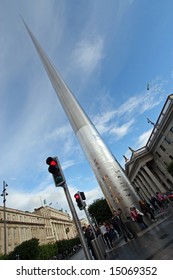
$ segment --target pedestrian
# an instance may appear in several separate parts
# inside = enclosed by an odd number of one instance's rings
[[[110,250],[113,246],[112,241],[110,237],[107,229],[106,224],[104,221],[100,227],[100,230],[103,237],[103,241],[104,240],[106,244],[109,248]]]
[[[129,239],[136,238],[138,237],[136,232],[132,225],[130,220],[129,217],[126,217],[124,216],[122,211],[121,208],[118,208],[118,212],[121,219],[124,224],[127,231],[127,235]]]
[[[114,210],[113,213],[112,223],[114,226],[114,224],[118,225],[118,226],[120,230],[120,235],[123,235],[123,237],[126,243],[127,241],[128,243],[128,238],[131,239],[131,237],[130,233],[122,219],[120,211],[118,211]]]
[[[140,200],[139,203],[140,209],[144,215],[150,214],[149,215],[151,220],[154,221],[155,221],[155,217],[153,209],[151,208],[149,202],[148,204],[146,200]]]
[[[119,234],[117,230],[115,230],[113,225],[111,222],[109,225],[110,230],[110,234],[114,237],[119,238]]]
[[[86,226],[82,226],[84,227],[82,228],[84,233],[84,235],[86,239],[88,247],[91,251],[92,255],[94,259],[97,259],[95,252],[92,245],[92,242],[91,242],[94,238],[94,236],[90,225]]]
[[[166,207],[167,205],[165,203],[165,198],[163,194],[159,192],[156,192],[156,196],[160,204],[161,209],[163,210],[168,207]]]
[[[146,229],[148,227],[146,223],[144,222],[143,217],[144,214],[141,212],[135,207],[130,207],[130,212],[132,219],[138,223],[139,225],[143,227],[143,225]]]
[[[160,207],[159,206],[158,199],[154,196],[152,196],[149,201],[150,201],[151,205],[153,206],[154,210],[156,213],[160,212]]]
[[[126,219],[127,219],[125,223],[126,226],[133,236],[133,238],[136,238],[134,239],[138,238],[137,232],[136,231],[133,226],[133,221],[131,217],[129,216],[127,216]]]

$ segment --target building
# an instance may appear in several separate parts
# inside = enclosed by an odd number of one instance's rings
[[[6,253],[13,251],[16,246],[27,240],[38,237],[40,244],[45,244],[52,243],[56,241],[66,239],[70,239],[76,237],[77,233],[75,226],[68,213],[65,213],[47,206],[35,209],[33,213],[5,207],[6,223]],[[4,208],[0,206],[0,254],[4,254],[4,239]]]
[[[35,209],[34,213],[40,216],[44,217],[47,241],[48,243],[52,243],[58,240],[69,239],[76,237],[77,233],[76,227],[75,226],[69,214],[59,210],[57,210],[48,206],[44,206],[46,207],[41,207],[37,209]]]
[[[151,134],[145,146],[135,151],[130,148],[132,152],[130,160],[126,158],[125,169],[126,173],[132,184],[142,199],[147,199],[156,194],[156,192],[166,192],[173,189],[173,178],[167,170],[167,167],[170,162],[173,161],[173,94],[168,96],[161,112],[156,123],[152,123],[148,118],[148,122],[153,125],[153,129]]]

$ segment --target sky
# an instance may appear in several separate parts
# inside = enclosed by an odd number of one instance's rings
[[[172,94],[173,76],[173,41],[172,22],[173,0],[166,0],[56,0],[32,0],[28,1],[18,0],[0,0],[0,148],[0,180],[3,188],[3,181],[7,182],[7,190],[6,205],[11,208],[33,212],[35,208],[45,205],[64,211],[70,212],[63,188],[54,186],[53,180],[46,164],[47,156],[58,156],[63,170],[72,199],[79,217],[85,217],[84,211],[80,211],[75,204],[74,194],[78,191],[85,191],[87,206],[97,199],[103,197],[103,195],[85,155],[78,142],[33,45],[20,16],[21,15],[77,99],[88,116],[94,124],[107,146],[124,169],[124,155],[128,158],[132,157],[128,146],[135,150],[145,146],[153,127],[147,122],[147,118],[156,121],[168,95]],[[1,197],[0,206],[3,206],[3,198]]]

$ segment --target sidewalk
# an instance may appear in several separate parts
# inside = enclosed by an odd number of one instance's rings
[[[173,234],[172,236],[173,230],[173,209],[170,208],[165,211],[157,215],[157,221],[152,224],[146,229],[138,233],[139,238],[131,240],[127,243],[123,240],[116,244],[112,250],[107,251],[107,260],[113,259],[118,260],[142,260],[151,259],[155,260],[166,259],[173,260]]]
[[[173,260],[173,208],[171,206],[163,212],[157,215],[157,221],[152,223],[148,228],[138,232],[138,238],[130,240],[127,244],[122,238],[115,240],[113,249],[109,250],[106,250],[107,254],[106,260]],[[86,259],[82,249],[80,251],[69,259],[74,260],[84,260]]]

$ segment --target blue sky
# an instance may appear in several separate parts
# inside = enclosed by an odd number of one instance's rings
[[[31,211],[35,208],[39,207],[44,199],[54,207],[60,209],[69,210],[62,188],[55,188],[51,176],[48,172],[45,161],[48,156],[58,156],[63,168],[72,199],[76,191],[85,191],[88,205],[97,198],[102,197],[101,191],[84,154],[70,126],[67,118],[59,102],[20,17],[22,16],[46,52],[48,56],[59,71],[87,114],[94,124],[108,147],[124,168],[124,155],[131,156],[128,146],[137,149],[145,145],[152,130],[151,126],[147,122],[147,116],[155,123],[164,104],[167,95],[172,93],[173,75],[173,51],[172,18],[173,4],[172,0],[87,0],[58,0],[54,1],[39,0],[21,1],[0,0],[1,7],[0,12],[0,106],[0,181],[6,180],[8,187],[7,207]],[[148,82],[151,90],[146,91]],[[82,210],[80,216],[84,215]]]

